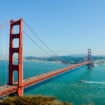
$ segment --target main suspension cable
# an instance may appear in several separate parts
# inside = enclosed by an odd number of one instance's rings
[[[48,52],[43,48],[34,40],[24,31],[23,32],[32,42],[42,50],[47,54],[50,56],[51,56],[49,52]],[[56,59],[54,60],[59,61],[58,59],[54,58],[52,59]]]
[[[7,21],[1,24],[0,25],[1,26],[6,24],[10,22],[11,21]]]
[[[55,55],[61,60],[65,63],[69,63],[66,61],[61,57],[56,54],[55,51],[54,51],[41,39],[33,30],[24,20],[24,23],[34,35],[34,36],[38,38],[36,39],[39,39],[41,43],[42,42],[45,47],[49,49],[49,51],[53,53]]]
[[[2,27],[0,27],[0,29],[6,28],[4,28],[16,22],[16,21],[12,22],[12,23],[8,23],[8,22],[10,22],[10,21],[8,21],[0,25],[0,26],[2,26]],[[17,21],[19,21],[18,19]],[[6,24],[5,26],[4,24]],[[3,24],[4,26],[2,26]],[[8,24],[7,24],[8,23]]]

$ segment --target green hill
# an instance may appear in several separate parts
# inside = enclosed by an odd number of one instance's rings
[[[56,97],[52,97],[51,95],[51,97],[39,95],[40,96],[29,96],[15,97],[9,97],[5,98],[2,100],[0,100],[0,105],[72,105],[74,104],[59,102],[61,101],[56,100]]]

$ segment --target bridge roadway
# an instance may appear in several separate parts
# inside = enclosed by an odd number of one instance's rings
[[[77,64],[76,64],[72,66],[58,70],[53,71],[49,72],[36,76],[23,80],[23,87],[25,88],[33,85],[43,81],[50,78],[60,74],[67,71],[72,70],[78,67],[91,63],[92,62],[83,62],[85,63]],[[0,87],[0,97],[3,97],[16,92],[18,91],[18,87],[16,82],[14,85],[5,85]]]

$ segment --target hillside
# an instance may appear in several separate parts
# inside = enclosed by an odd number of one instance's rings
[[[29,96],[15,97],[9,97],[5,98],[2,100],[0,100],[0,105],[72,105],[74,104],[59,102],[61,101],[56,100],[56,97],[40,96],[42,95],[38,96]]]
[[[84,56],[80,55],[82,56],[78,55],[74,55],[70,56],[64,56],[56,57],[58,56],[46,57],[34,57],[32,56],[24,57],[24,60],[28,60],[41,61],[45,61],[58,62],[62,63],[75,64],[80,63],[87,60],[87,56],[82,55]],[[94,61],[96,61],[99,60],[97,61],[105,60],[105,56],[92,56],[92,60]]]

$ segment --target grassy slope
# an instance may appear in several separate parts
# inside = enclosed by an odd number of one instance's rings
[[[9,97],[5,98],[2,100],[0,100],[0,105],[72,105],[74,104],[59,102],[61,101],[56,100],[56,97],[40,96],[42,95],[38,96],[29,96],[15,97]]]

